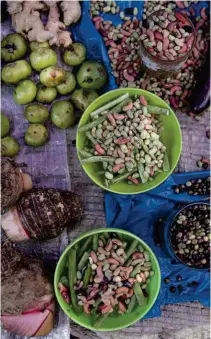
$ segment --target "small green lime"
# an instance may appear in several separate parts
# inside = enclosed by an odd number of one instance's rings
[[[25,134],[24,139],[27,145],[28,144],[29,146],[36,147],[41,146],[45,144],[48,138],[48,132],[45,126],[41,124],[30,124]]]
[[[7,136],[1,139],[1,152],[2,156],[15,157],[19,151],[20,148],[18,143],[16,139],[11,136]]]
[[[1,114],[1,137],[5,137],[8,133],[10,128],[10,123],[8,118],[2,113]]]
[[[62,129],[70,127],[74,124],[75,121],[74,110],[73,106],[69,101],[65,100],[61,100],[63,101],[58,101],[53,104],[51,110],[51,119],[53,123],[54,124],[58,127]]]

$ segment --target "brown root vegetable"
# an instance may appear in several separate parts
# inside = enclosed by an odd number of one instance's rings
[[[1,274],[2,283],[1,288],[1,318],[3,327],[9,331],[22,336],[29,336],[27,337],[46,335],[52,330],[54,320],[55,308],[54,292],[48,276],[40,260],[26,256],[22,253],[18,251],[7,241],[7,242],[1,244],[1,257],[2,259]]]
[[[3,211],[12,207],[16,203],[20,196],[23,192],[32,188],[32,182],[31,177],[27,174],[21,172],[19,165],[15,163],[12,159],[6,157],[2,157],[1,160],[1,210]]]
[[[80,18],[81,12],[79,1],[75,0],[76,1],[70,1],[67,5],[65,0],[61,6],[63,13],[64,18],[64,22],[60,22],[60,14],[58,5],[58,1],[7,1],[9,14],[12,16],[12,27],[18,32],[25,36],[30,41],[44,42],[49,41],[50,46],[54,44],[58,46],[62,45],[65,47],[69,46],[72,43],[71,34],[68,30],[65,30],[66,26],[65,25],[75,22]],[[45,26],[41,19],[41,13],[47,9],[48,11],[48,20]]]
[[[45,189],[37,188],[25,193],[19,200],[14,208],[2,216],[2,227],[11,241],[19,242],[31,239],[45,240],[56,237],[61,234],[65,227],[70,226],[76,222],[83,215],[83,203],[77,194],[67,191],[59,191],[55,189]]]

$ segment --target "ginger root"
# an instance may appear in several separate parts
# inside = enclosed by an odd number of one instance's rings
[[[36,41],[40,42],[49,41],[50,46],[54,44],[58,46],[63,45],[65,47],[69,46],[72,42],[71,36],[71,32],[65,30],[66,26],[71,24],[79,19],[81,14],[81,10],[80,5],[78,0],[70,1],[63,1],[61,4],[61,9],[63,13],[64,19],[64,23],[59,20],[60,15],[59,13],[59,9],[57,4],[58,0],[54,1],[23,1],[19,0],[17,1],[7,1],[8,5],[8,11],[12,18],[12,25],[16,32],[20,33],[26,37],[30,41]],[[40,14],[41,11],[46,11],[46,9],[49,10],[48,16],[48,20],[46,25],[44,25],[41,19]]]
[[[60,6],[63,13],[63,20],[66,26],[68,26],[72,23],[76,23],[79,19],[81,15],[81,8],[79,2],[80,1],[74,0],[70,1],[62,1]]]

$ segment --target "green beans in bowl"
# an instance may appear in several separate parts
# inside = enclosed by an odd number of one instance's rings
[[[127,88],[123,88],[108,92],[95,100],[86,110],[80,120],[77,133],[76,142],[78,154],[82,167],[90,178],[99,186],[109,191],[121,194],[135,194],[147,191],[157,186],[167,179],[176,166],[180,156],[182,145],[182,137],[179,123],[174,113],[168,105],[161,99],[155,95],[147,91],[141,89]]]
[[[161,277],[159,265],[154,254],[145,242],[133,234],[120,229],[105,229],[101,228],[84,234],[72,242],[65,250],[61,256],[56,268],[54,280],[54,286],[57,299],[61,307],[68,317],[80,325],[92,330],[105,331],[112,331],[121,329],[129,326],[142,318],[152,307],[158,295],[160,287]]]

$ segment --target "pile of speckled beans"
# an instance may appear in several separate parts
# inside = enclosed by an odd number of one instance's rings
[[[145,72],[140,75],[142,63],[139,57],[140,39],[142,35],[143,25],[137,18],[137,8],[135,15],[130,16],[130,18],[121,16],[125,23],[114,26],[111,21],[104,21],[102,17],[94,15],[92,19],[95,25],[102,36],[108,49],[108,52],[111,63],[112,73],[116,80],[118,87],[136,87],[148,90],[163,98],[169,104],[175,109],[179,109],[193,116],[189,108],[188,99],[191,95],[193,89],[196,82],[195,78],[205,60],[207,52],[209,48],[209,23],[206,8],[202,8],[200,12],[200,16],[196,17],[195,32],[196,30],[196,41],[191,55],[182,67],[179,73],[172,75],[165,79],[160,79],[150,76]],[[173,8],[179,8],[182,14],[186,13],[186,15],[190,17],[195,15],[194,7],[190,7],[189,10],[183,10],[187,7],[192,5],[188,2],[177,1],[176,3],[166,1],[165,3],[159,4],[155,7],[151,6],[150,2],[146,2],[144,10],[143,19],[145,19],[154,11],[166,8],[168,13],[172,13]],[[172,53],[168,53],[169,59],[174,57],[175,52],[177,49],[185,53],[185,46],[191,45],[191,41],[185,44],[182,39],[186,38],[192,40],[192,33],[190,36],[179,38],[179,42],[174,38],[174,43],[178,42],[181,46],[174,48],[169,44]],[[159,49],[161,49],[161,43],[159,43]],[[180,30],[180,35],[184,32]],[[195,0],[193,3],[197,3]]]
[[[151,17],[143,22],[142,31],[140,38],[144,45],[147,51],[152,55],[159,59],[172,61],[181,57],[184,57],[191,49],[193,45],[194,41],[194,32],[192,27],[189,22],[184,16],[179,13],[169,13],[165,11],[159,12],[158,15],[155,14]]]

